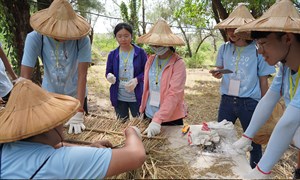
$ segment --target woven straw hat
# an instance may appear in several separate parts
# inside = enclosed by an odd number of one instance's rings
[[[300,17],[299,13],[293,4],[290,0],[281,0],[272,5],[261,17],[237,29],[235,32],[236,35],[247,39],[251,39],[251,31],[277,32],[281,32],[300,33]]]
[[[233,28],[237,28],[254,20],[256,19],[251,15],[251,14],[247,7],[246,8],[245,4],[239,4],[232,12],[229,16],[229,17],[224,20],[216,25],[215,28],[218,29]]]
[[[172,33],[172,32],[169,26],[165,20],[161,18],[153,25],[153,26],[148,33],[145,34],[139,37],[137,40],[138,43],[142,43],[151,45],[164,46],[168,47],[171,46],[183,46],[186,44],[185,43],[182,38]]]
[[[44,35],[49,36],[56,39],[63,40],[74,40],[79,39],[85,36],[90,32],[91,26],[83,17],[79,15],[75,12],[70,4],[67,0],[54,0],[50,6],[50,7],[39,11],[33,14],[30,18],[30,24],[34,30]]]
[[[75,114],[80,104],[78,100],[74,98],[69,96],[56,94],[47,92],[29,80],[24,79],[17,83],[14,87],[5,108],[0,113],[0,143],[10,142],[15,141],[36,135],[50,130],[59,125],[63,123]]]

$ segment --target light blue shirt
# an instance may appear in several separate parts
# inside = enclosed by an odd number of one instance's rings
[[[226,69],[231,69],[234,73],[228,74],[224,74],[221,83],[220,90],[222,95],[228,95],[229,88],[229,84],[231,79],[238,80],[240,81],[239,93],[238,97],[246,97],[251,98],[258,101],[261,99],[261,93],[259,77],[268,75],[276,72],[274,66],[270,66],[266,63],[261,55],[257,53],[254,41],[248,45],[242,48],[240,47],[236,47],[232,42],[227,42],[220,47],[218,53],[216,62],[216,66],[222,66]]]
[[[69,95],[73,97],[77,97],[78,64],[81,62],[91,62],[91,47],[90,40],[88,36],[78,40],[71,40],[59,42],[50,37],[44,36],[34,31],[27,35],[25,43],[24,54],[22,60],[22,65],[30,67],[34,67],[36,63],[38,55],[40,58],[41,56],[42,38],[43,40],[43,50],[42,54],[44,69],[44,75],[42,85],[43,88],[50,92],[62,94]]]
[[[119,76],[120,84],[118,90],[118,100],[126,102],[136,102],[136,99],[134,91],[132,92],[128,92],[125,90],[124,83],[126,83],[130,80],[134,78],[134,73],[133,60],[134,50],[133,48],[130,52],[130,54],[122,52],[119,53],[119,62],[120,60],[119,67]],[[125,60],[127,57],[128,54],[128,59],[126,63]]]
[[[36,179],[103,179],[107,172],[112,156],[112,150],[108,148],[80,147],[64,147],[56,149],[50,146],[38,143],[19,141],[4,144],[2,153],[1,166],[1,178],[6,179],[29,179],[50,155],[50,157],[46,163],[34,177]]]
[[[171,58],[169,58],[165,60],[158,60],[157,55],[156,55],[155,59],[152,64],[149,70],[149,97],[147,101],[145,113],[147,117],[152,118],[153,118],[154,114],[159,110],[159,107],[154,106],[150,105],[150,99],[151,99],[153,95],[151,92],[155,91],[156,92],[160,92],[160,86],[161,86],[160,82],[162,75],[163,72],[167,64],[169,63],[170,59]],[[161,67],[161,71],[160,71],[156,68]],[[158,77],[157,74],[157,73],[158,72],[159,72]],[[157,77],[157,80],[156,79],[156,75]],[[157,83],[155,82],[157,81]]]
[[[280,62],[280,67],[278,72],[274,79],[273,80],[271,85],[270,88],[272,91],[279,92],[282,90],[282,94],[285,102],[286,108],[289,104],[291,105],[299,109],[300,109],[300,84],[299,82],[298,87],[294,96],[292,100],[290,98],[290,91],[289,93],[290,87],[289,78],[291,75],[290,70],[291,69],[286,66],[283,66],[282,62],[281,64]],[[293,86],[294,85],[295,87],[296,81],[297,73],[296,73],[292,75]]]
[[[12,90],[13,86],[13,85],[8,76],[6,72],[6,70],[3,62],[1,58],[0,59],[0,97],[4,97],[5,96]],[[2,48],[1,42],[0,44],[0,48]]]

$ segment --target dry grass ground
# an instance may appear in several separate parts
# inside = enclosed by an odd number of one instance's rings
[[[142,131],[147,127],[147,123],[136,120],[124,123],[115,120],[114,110],[111,105],[109,99],[109,85],[104,76],[105,69],[105,65],[100,65],[89,67],[88,82],[89,93],[88,100],[90,114],[87,118],[87,123],[86,124],[89,130],[77,136],[66,134],[66,138],[79,140],[87,142],[103,139],[110,139],[114,145],[122,144],[123,140],[122,132],[128,125],[137,125]],[[205,121],[216,121],[220,98],[219,91],[219,80],[213,79],[206,69],[187,69],[187,79],[185,93],[185,99],[188,106],[189,116],[185,119],[185,123],[192,124],[200,124]],[[181,164],[180,158],[172,156],[171,150],[163,149],[163,144],[168,142],[164,141],[164,140],[163,135],[156,139],[143,138],[143,142],[146,148],[148,157],[146,162],[139,170],[127,173],[112,178],[161,178],[165,179],[182,178],[190,178],[189,167],[185,164]],[[292,177],[291,173],[296,161],[296,151],[289,149],[277,164],[273,171],[274,177],[280,179],[287,179]],[[241,128],[238,127],[238,134],[241,135]],[[238,122],[237,126],[240,126]]]

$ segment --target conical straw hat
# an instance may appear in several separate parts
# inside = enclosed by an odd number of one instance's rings
[[[63,40],[74,40],[79,39],[89,34],[91,28],[89,23],[81,16],[75,12],[70,4],[67,0],[54,0],[50,6],[50,7],[39,11],[33,14],[30,18],[30,24],[34,30],[44,35],[49,36],[56,39]]]
[[[251,14],[248,9],[244,4],[239,4],[232,12],[229,16],[229,17],[224,20],[216,25],[215,28],[218,29],[233,28],[237,28],[254,20],[256,19],[251,15]]]
[[[149,32],[139,37],[137,40],[138,43],[142,43],[151,45],[164,46],[168,47],[169,46],[183,46],[186,44],[185,43],[182,38],[174,34],[173,33],[170,28],[166,21],[164,19],[160,18],[153,26]]]
[[[22,139],[36,135],[50,130],[60,125],[66,121],[76,113],[80,103],[77,99],[69,96],[50,93],[47,92],[29,80],[22,80],[14,86],[5,108],[0,113],[0,143],[10,142]]]
[[[281,0],[272,5],[261,17],[237,29],[235,32],[236,35],[247,39],[251,39],[250,34],[251,36],[251,31],[277,32],[281,32],[300,33],[300,16],[298,11],[290,0]]]

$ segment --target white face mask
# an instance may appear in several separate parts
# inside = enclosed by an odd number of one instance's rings
[[[159,47],[155,47],[151,46],[152,51],[156,54],[158,55],[162,55],[166,53],[169,49],[169,47],[162,47],[164,46]]]

